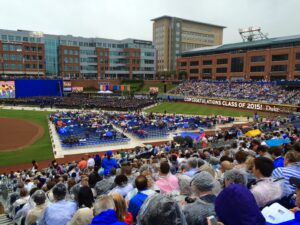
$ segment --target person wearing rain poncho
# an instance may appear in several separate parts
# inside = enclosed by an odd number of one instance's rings
[[[173,225],[188,225],[182,212],[180,207],[171,197],[164,195],[159,194],[155,194],[150,197],[146,200],[142,206],[137,218],[137,225],[166,225],[164,224]]]
[[[191,184],[193,195],[198,198],[192,203],[186,205],[183,210],[186,220],[189,225],[207,225],[207,217],[215,215],[214,206],[214,202],[216,198],[212,191],[215,184],[215,180],[211,174],[205,171],[204,171],[195,175],[191,182]]]
[[[46,196],[45,192],[41,190],[38,190],[34,192],[34,193],[31,197],[36,205],[35,207],[30,210],[29,211],[26,217],[25,225],[34,225],[39,220],[42,215],[44,210],[47,206],[46,201]]]

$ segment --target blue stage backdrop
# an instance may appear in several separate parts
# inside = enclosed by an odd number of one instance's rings
[[[15,80],[16,98],[32,97],[37,96],[62,96],[63,90],[63,84],[62,80]]]

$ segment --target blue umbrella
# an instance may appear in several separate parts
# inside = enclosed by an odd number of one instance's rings
[[[266,143],[269,147],[274,147],[279,146],[285,144],[287,144],[291,142],[291,140],[287,138],[288,139],[275,139],[267,140]]]

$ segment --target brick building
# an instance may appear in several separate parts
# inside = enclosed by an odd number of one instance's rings
[[[191,79],[242,80],[289,80],[300,79],[300,35],[296,35],[292,36],[266,39],[250,42],[246,42],[230,44],[226,44],[218,46],[200,48],[187,51],[181,54],[181,57],[177,59],[176,72],[178,79]]]
[[[99,38],[92,38],[76,37],[69,35],[53,35],[36,32],[20,30],[14,31],[0,29],[0,76],[5,77],[30,77],[34,76],[47,77],[77,78],[90,79],[120,79],[124,78],[133,79],[154,79],[156,71],[156,51],[151,41],[136,40],[134,39],[116,40]]]

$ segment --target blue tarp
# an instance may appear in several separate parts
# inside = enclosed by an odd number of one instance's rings
[[[189,132],[183,132],[179,134],[181,135],[180,136],[184,137],[189,136],[194,139],[196,139],[199,135],[200,134]]]
[[[287,144],[291,142],[290,139],[286,138],[288,139],[273,139],[265,141],[268,146],[270,147],[274,147],[279,146],[283,144]]]

